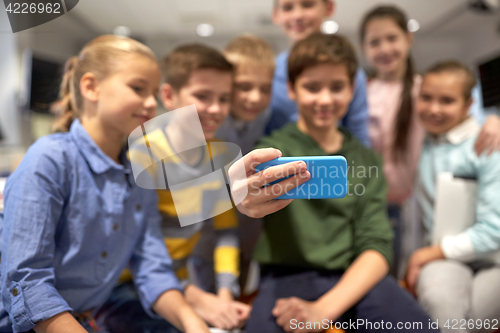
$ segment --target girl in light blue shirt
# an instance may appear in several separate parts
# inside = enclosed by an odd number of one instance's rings
[[[489,155],[485,153],[480,156],[476,155],[474,147],[480,128],[474,119],[468,117],[468,109],[472,103],[471,92],[475,84],[474,74],[469,68],[455,61],[449,61],[438,64],[429,70],[424,77],[416,108],[418,115],[428,134],[421,153],[416,193],[423,215],[423,223],[428,235],[432,234],[435,225],[436,181],[441,172],[451,172],[454,176],[478,179],[478,188],[475,219],[474,224],[455,235],[451,234],[443,237],[438,244],[418,249],[410,258],[406,277],[409,288],[416,294],[421,304],[438,323],[443,332],[492,332],[500,329],[500,303],[497,298],[500,293],[500,262],[498,261],[500,248],[500,153],[495,151]]]

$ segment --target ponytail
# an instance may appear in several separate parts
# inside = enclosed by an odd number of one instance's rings
[[[413,109],[413,103],[412,94],[414,79],[414,65],[411,57],[409,54],[407,61],[406,71],[404,77],[401,105],[397,114],[394,128],[393,159],[397,161],[406,159],[406,154],[408,143],[408,139],[414,110]]]
[[[112,72],[121,57],[128,55],[136,54],[147,57],[156,63],[157,59],[153,52],[146,46],[139,42],[129,38],[110,35],[105,35],[96,38],[85,45],[78,56],[73,57],[68,60],[65,65],[65,71],[60,89],[59,100],[50,107],[57,117],[53,125],[53,131],[58,132],[63,132],[68,131],[73,121],[80,116],[83,111],[84,101],[80,89],[80,81],[85,73],[92,73],[99,79],[103,79]]]
[[[60,100],[52,105],[51,110],[56,116],[56,118],[51,129],[55,132],[64,132],[68,131],[71,124],[77,117],[76,111],[72,100],[71,83],[73,79],[74,70],[78,62],[78,57],[74,56],[67,61],[65,65],[63,78],[61,84],[59,96]]]

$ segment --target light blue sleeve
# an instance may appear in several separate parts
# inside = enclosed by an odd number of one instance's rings
[[[3,308],[8,312],[13,331],[18,332],[30,331],[37,322],[45,320],[65,311],[73,310],[55,289],[55,275],[53,260],[56,249],[55,235],[65,202],[64,179],[66,167],[62,147],[43,138],[32,146],[18,168],[7,181],[5,192],[5,208],[3,222],[3,234],[1,272],[1,291]]]
[[[165,245],[160,227],[161,217],[157,207],[157,196],[155,190],[143,190],[150,193],[144,194],[151,196],[150,204],[148,208],[149,213],[146,219],[145,227],[130,261],[130,269],[132,273],[134,282],[144,309],[152,318],[161,318],[153,312],[152,306],[163,293],[169,290],[175,289],[182,292],[182,289],[172,268],[172,262]]]
[[[369,116],[368,112],[367,93],[367,80],[366,75],[360,67],[356,74],[355,81],[354,94],[345,117],[341,120],[341,125],[346,128],[363,144],[367,147],[370,147],[370,142],[368,132],[368,120]]]
[[[476,210],[476,223],[466,231],[472,242],[476,254],[486,253],[491,251],[500,250],[500,152],[495,152],[488,156],[484,154],[479,157],[478,172],[478,183],[479,187]],[[470,154],[475,154],[471,148]],[[478,158],[474,155],[473,158]]]

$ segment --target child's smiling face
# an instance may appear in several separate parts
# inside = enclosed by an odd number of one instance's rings
[[[157,108],[157,100],[160,78],[159,68],[157,63],[146,57],[139,55],[131,55],[122,59],[117,62],[117,69],[111,74],[102,80],[98,80],[97,89],[96,113],[101,119],[102,123],[124,136],[129,135],[134,129],[155,116]]]
[[[332,15],[334,11],[334,3],[330,0],[326,1],[322,0],[277,0],[276,5],[273,11],[273,20],[275,24],[282,26],[285,32],[291,40],[296,41],[304,39],[315,32],[319,32],[324,19]]]
[[[377,18],[372,20],[367,23],[365,36],[363,42],[363,46],[366,57],[370,64],[375,69],[377,77],[386,78],[392,78],[397,77],[398,73],[404,73],[412,42],[412,34],[404,32],[393,19],[388,18]]]
[[[234,85],[231,112],[233,116],[237,119],[245,121],[253,121],[265,110],[270,102],[271,96],[271,89],[273,76],[273,72],[272,68],[260,67],[256,65],[246,64],[240,64],[237,68],[234,80]]]
[[[304,122],[308,127],[322,130],[337,126],[338,121],[343,118],[346,113],[353,96],[353,84],[350,79],[348,72],[347,66],[343,64],[336,64],[326,63],[313,66],[304,70],[297,78],[293,87],[289,87],[289,95],[291,99],[296,101],[299,109],[299,122]]]
[[[468,110],[473,101],[470,97],[467,101],[464,96],[465,74],[458,72],[445,71],[438,73],[430,73],[425,76],[422,85],[419,97],[416,104],[416,110],[427,132],[434,135],[444,134],[464,121],[467,117]]]
[[[215,69],[207,68],[194,70],[191,74],[187,83],[178,91],[171,88],[165,88],[166,84],[162,86],[162,99],[164,104],[168,109],[173,110],[190,105],[194,104],[197,110],[203,132],[207,140],[214,138],[216,132],[229,113],[231,95],[233,80],[232,73],[222,71]],[[169,90],[166,93],[165,89]]]

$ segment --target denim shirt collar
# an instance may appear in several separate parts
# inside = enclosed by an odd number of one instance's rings
[[[76,145],[94,173],[101,174],[106,172],[111,169],[121,170],[127,174],[130,174],[130,163],[124,150],[120,154],[120,160],[122,161],[123,165],[117,163],[102,151],[92,139],[82,125],[79,119],[75,119],[70,128],[71,135]]]

